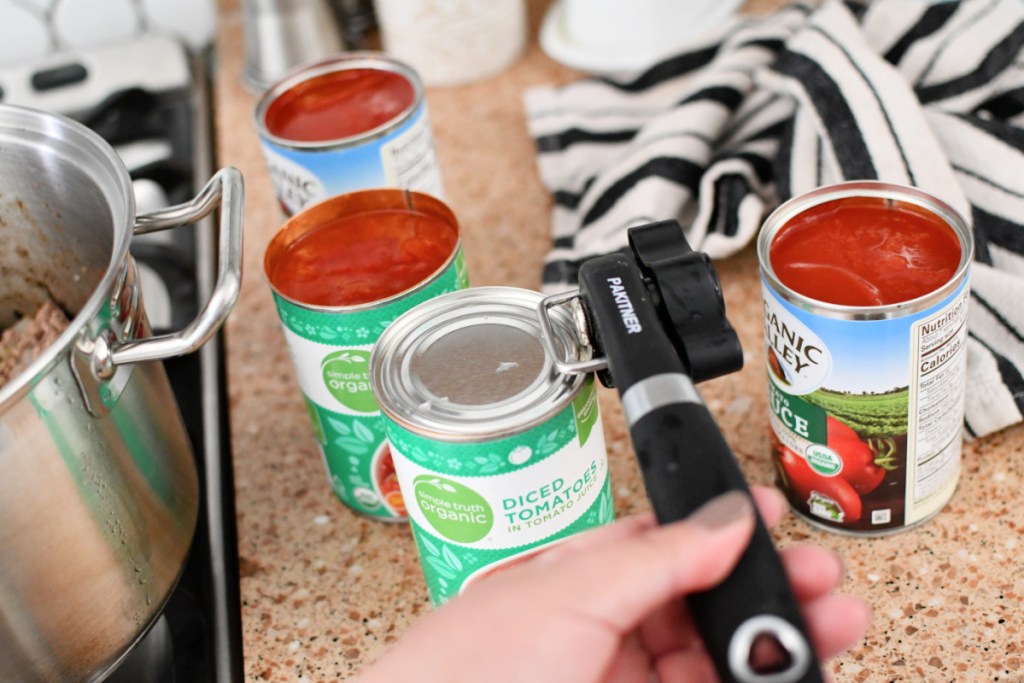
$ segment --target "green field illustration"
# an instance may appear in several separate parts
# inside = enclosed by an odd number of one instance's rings
[[[802,397],[807,401],[822,408],[827,412],[848,425],[863,438],[893,437],[906,434],[908,428],[907,424],[909,392],[907,386],[883,393],[854,394],[823,389],[819,389]]]

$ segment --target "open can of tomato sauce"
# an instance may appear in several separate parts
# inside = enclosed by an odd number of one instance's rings
[[[974,241],[966,221],[946,203],[918,189],[865,180],[824,187],[786,202],[769,216],[758,237],[757,248],[762,276],[771,437],[778,481],[796,512],[821,527],[858,534],[880,534],[909,528],[937,514],[952,497],[959,477],[965,389],[968,287]]]
[[[533,291],[503,287],[483,287],[456,292],[432,300],[402,315],[380,338],[370,361],[373,390],[381,409],[431,600],[439,605],[479,579],[532,556],[572,534],[612,521],[614,512],[604,439],[593,375],[561,375],[544,349],[537,310],[543,295]],[[584,352],[567,313],[553,319],[565,357],[574,358]]]
[[[289,215],[326,198],[351,191],[380,187],[411,189],[442,198],[444,192],[435,153],[422,82],[413,68],[376,52],[349,53],[295,70],[267,90],[256,103],[255,120],[263,151],[281,208]]]
[[[379,412],[369,384],[370,350],[386,327],[402,313],[430,298],[468,286],[456,217],[442,202],[428,195],[395,189],[361,191],[335,197],[305,210],[290,219],[272,239],[265,254],[264,264],[296,373],[335,494],[352,509],[377,519],[404,521],[405,512]]]

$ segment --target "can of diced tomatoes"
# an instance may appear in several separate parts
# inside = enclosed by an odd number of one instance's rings
[[[959,477],[965,393],[968,287],[974,240],[966,221],[951,206],[919,189],[864,180],[824,187],[785,202],[767,218],[756,242],[762,279],[771,441],[778,482],[795,511],[817,526],[857,534],[882,534],[909,528],[937,514],[952,497]]]
[[[381,336],[371,358],[371,378],[374,394],[381,408],[431,600],[440,605],[478,579],[531,556],[574,533],[612,521],[614,510],[603,434],[593,376],[559,374],[542,343],[537,308],[543,297],[539,293],[515,288],[482,287],[440,296],[404,314]],[[567,359],[583,352],[568,314],[552,319]]]
[[[442,198],[443,192],[421,79],[411,67],[378,52],[352,52],[297,69],[268,89],[256,103],[255,120],[265,158],[281,208],[289,215],[331,196],[374,187],[392,187],[411,189]]]
[[[370,389],[369,372],[370,351],[380,335],[395,318],[421,302],[468,286],[456,217],[441,201],[427,195],[394,189],[364,191],[342,195],[308,208],[290,219],[272,239],[265,254],[264,265],[296,373],[335,494],[355,511],[379,519],[401,521],[406,516],[379,410]]]

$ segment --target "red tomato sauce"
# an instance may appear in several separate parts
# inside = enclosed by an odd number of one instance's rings
[[[882,198],[851,197],[826,202],[808,209],[788,222],[773,240],[769,251],[772,268],[782,284],[803,295],[827,303],[851,306],[876,306],[909,301],[934,291],[951,280],[961,261],[961,244],[952,228],[939,217],[912,204],[892,202]]]
[[[455,250],[457,239],[456,228],[436,216],[411,210],[381,209],[336,218],[314,228],[290,244],[275,261],[272,271],[268,275],[274,287],[282,294],[295,301],[317,306],[351,306],[384,299],[407,290],[425,280],[443,265]]]
[[[300,83],[280,95],[269,107],[265,116],[265,124],[268,131],[275,136],[292,141],[317,142],[341,139],[365,133],[394,119],[414,103],[415,96],[413,86],[405,77],[392,71],[376,69],[346,69],[325,74]]]

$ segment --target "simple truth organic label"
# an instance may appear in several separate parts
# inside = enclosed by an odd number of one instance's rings
[[[379,410],[370,388],[369,362],[373,345],[387,326],[402,313],[431,298],[469,286],[461,247],[449,266],[434,279],[417,290],[379,306],[330,309],[316,309],[300,306],[274,293],[274,299],[292,360],[334,493],[348,506],[366,515],[386,519],[403,519],[405,514],[403,502],[395,486],[392,460]]]
[[[494,512],[484,497],[476,491],[457,481],[430,474],[414,477],[412,489],[415,507],[424,515],[428,525],[446,539],[461,543],[474,543],[487,536],[494,525]]]
[[[516,436],[480,443],[440,443],[411,432],[384,417],[400,485],[419,550],[429,592],[434,603],[440,604],[459,592],[470,581],[494,571],[574,533],[612,521],[614,513],[603,434],[601,430],[595,389],[591,380],[575,401],[547,422]]]
[[[327,355],[321,362],[321,368],[324,385],[333,397],[349,409],[359,413],[372,413],[378,410],[370,388],[369,377],[369,366],[370,350],[361,348],[343,349]]]

